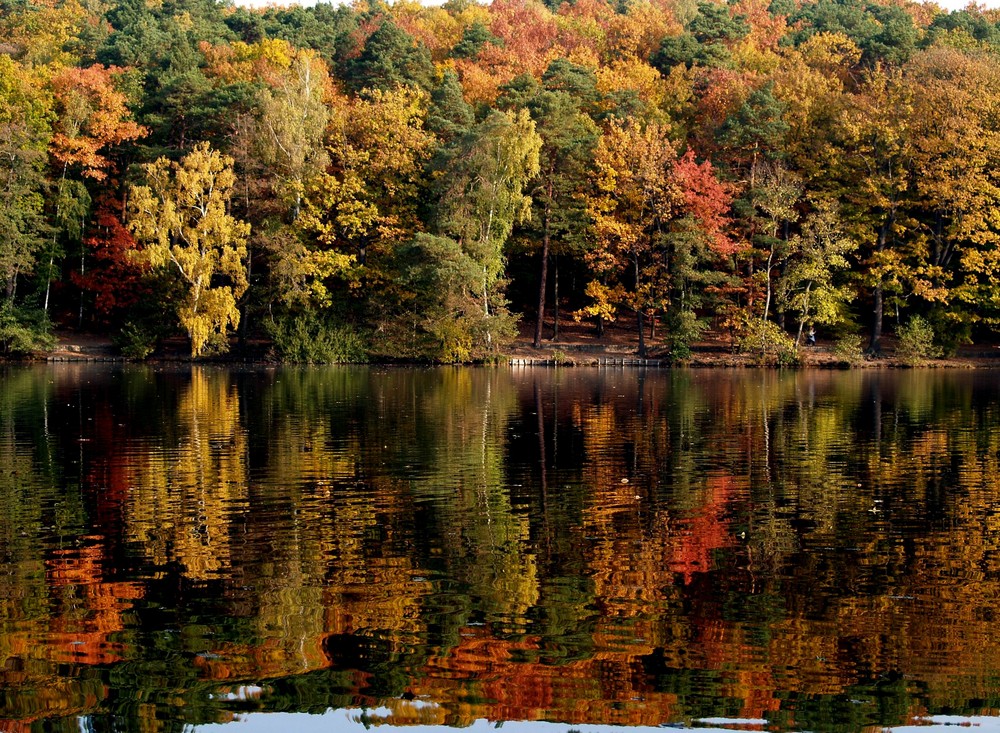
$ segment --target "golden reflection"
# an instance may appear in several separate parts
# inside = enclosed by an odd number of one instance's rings
[[[125,512],[128,540],[141,544],[153,565],[162,566],[169,562],[179,562],[193,579],[207,579],[232,566],[231,521],[247,509],[247,436],[240,420],[240,398],[227,373],[194,367],[188,385],[181,396],[176,412],[176,434],[158,450],[133,453],[128,468],[132,485],[126,503]]]
[[[106,379],[93,399],[83,372],[48,388],[23,377],[8,384],[32,406],[0,392],[0,489],[7,512],[1,517],[0,686],[11,691],[0,710],[0,728],[16,730],[44,718],[85,712],[106,714],[113,695],[127,696],[131,727],[155,731],[180,708],[194,719],[229,720],[239,708],[229,692],[260,685],[245,707],[289,704],[298,695],[306,706],[385,707],[393,723],[468,725],[480,718],[655,726],[712,713],[823,729],[823,711],[854,702],[860,729],[936,709],[991,710],[1000,676],[1000,513],[995,508],[1000,473],[1000,395],[988,379],[936,373],[608,373],[586,370],[512,374],[494,369],[281,371],[245,374],[196,368],[117,384]],[[68,438],[52,435],[53,410],[82,416]],[[142,422],[154,404],[163,420]]]

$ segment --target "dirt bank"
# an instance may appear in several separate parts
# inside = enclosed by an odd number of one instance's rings
[[[540,349],[532,347],[533,332],[525,325],[509,352],[512,364],[587,365],[626,366],[644,364],[655,366],[670,366],[669,354],[653,340],[645,360],[639,359],[634,330],[612,324],[599,338],[591,325],[568,321],[560,324],[559,338],[553,340],[550,327]],[[57,344],[54,350],[36,355],[39,360],[56,361],[126,361],[118,353],[110,338],[104,335],[66,331],[57,333]],[[684,360],[683,365],[696,368],[744,368],[757,366],[753,357],[733,353],[728,335],[716,332],[707,332],[699,342],[693,345],[691,358]],[[930,361],[926,366],[942,368],[1000,368],[1000,345],[980,344],[962,347],[954,358]],[[835,353],[833,343],[821,338],[816,346],[800,348],[801,366],[817,368],[845,368],[851,366]],[[887,338],[881,358],[867,359],[852,366],[864,368],[891,368],[903,366],[894,356],[894,342]],[[182,338],[167,343],[163,351],[156,355],[155,360],[185,361],[189,358]],[[238,361],[259,360],[267,349],[257,344],[250,355],[231,354]]]
[[[635,330],[617,325],[609,326],[600,338],[589,324],[577,324],[570,320],[560,324],[558,339],[546,338],[539,349],[532,347],[533,331],[523,327],[510,353],[515,363],[536,363],[578,365],[605,365],[647,363],[664,366],[670,363],[669,354],[652,339],[646,360],[638,360]],[[816,368],[897,368],[907,366],[895,357],[895,341],[887,336],[880,357],[849,363],[836,353],[833,341],[820,338],[815,346],[802,346],[799,351],[801,366]],[[692,356],[681,363],[686,366],[698,368],[748,368],[758,366],[755,357],[734,353],[728,333],[709,331],[691,348]],[[1000,368],[1000,346],[992,344],[963,346],[954,357],[929,361],[925,366],[940,368]],[[552,327],[546,329],[546,336],[552,336]]]

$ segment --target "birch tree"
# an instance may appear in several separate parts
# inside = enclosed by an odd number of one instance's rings
[[[447,176],[441,203],[441,228],[461,244],[465,252],[476,261],[482,273],[481,290],[484,315],[488,317],[495,306],[502,306],[502,279],[505,263],[503,248],[515,224],[530,217],[531,197],[525,193],[526,185],[540,172],[539,157],[542,141],[527,111],[523,109],[517,112],[493,112],[466,136]]]
[[[137,254],[154,267],[168,267],[187,290],[177,306],[177,318],[191,339],[191,357],[202,355],[210,345],[224,351],[229,330],[238,326],[240,318],[237,301],[247,289],[247,241],[251,226],[230,216],[227,209],[235,179],[232,159],[212,149],[208,143],[201,143],[178,163],[162,158],[144,167],[148,185],[132,187],[129,204],[129,226],[138,241],[146,246]]]

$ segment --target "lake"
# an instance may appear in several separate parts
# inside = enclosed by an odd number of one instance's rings
[[[531,733],[679,727],[783,731],[967,725],[1000,730],[1000,371],[880,371],[652,370],[609,368],[397,368],[253,369],[64,364],[4,368],[0,380],[0,731],[344,731],[391,725],[426,731],[452,726]]]

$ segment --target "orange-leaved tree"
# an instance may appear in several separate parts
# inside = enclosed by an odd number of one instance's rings
[[[717,179],[710,163],[697,163],[692,152],[679,157],[665,127],[652,123],[644,126],[634,121],[623,124],[614,122],[600,140],[595,155],[594,192],[588,200],[597,242],[587,258],[598,283],[588,288],[592,296],[599,296],[587,312],[606,315],[621,306],[636,313],[639,355],[646,356],[644,317],[657,311],[671,311],[676,317],[673,327],[684,342],[697,330],[691,319],[697,300],[693,289],[696,282],[708,275],[699,275],[699,265],[734,252],[736,247],[727,234],[731,190]],[[599,302],[602,296],[613,298],[616,302]]]
[[[116,67],[93,65],[85,68],[68,67],[61,70],[51,81],[56,117],[49,153],[58,172],[54,212],[56,225],[48,254],[44,307],[48,311],[50,288],[56,258],[63,254],[58,240],[61,232],[65,241],[81,242],[91,202],[84,179],[103,183],[118,170],[110,154],[115,147],[145,136],[148,130],[132,119],[128,96],[118,88],[118,78],[124,71]],[[86,248],[81,245],[78,276],[84,276],[86,269]],[[81,317],[83,313],[83,302],[81,298]]]

